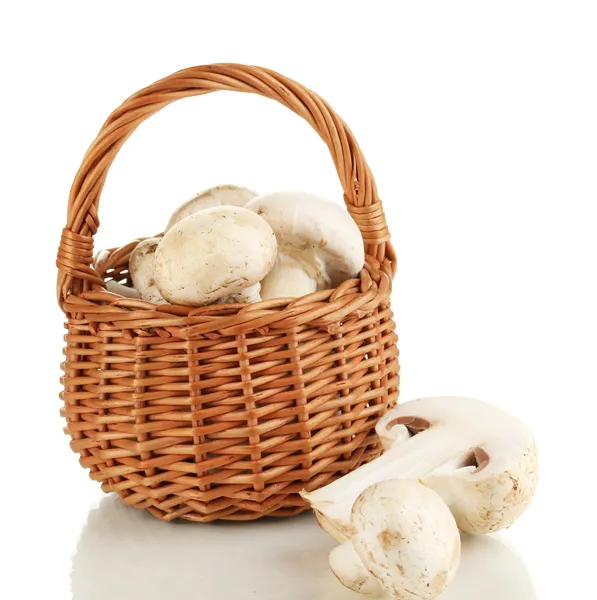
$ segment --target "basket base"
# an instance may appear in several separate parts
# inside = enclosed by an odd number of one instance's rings
[[[310,509],[308,504],[299,493],[305,489],[312,491],[330,483],[349,471],[376,458],[381,452],[381,446],[377,443],[366,451],[362,452],[351,469],[333,473],[322,473],[305,483],[295,482],[283,486],[279,484],[274,485],[260,493],[245,490],[234,497],[211,497],[207,502],[203,491],[187,489],[176,494],[169,494],[160,489],[149,490],[113,489],[120,484],[104,480],[101,487],[105,494],[117,493],[121,501],[126,505],[140,510],[144,510],[160,520],[167,521],[183,520],[206,523],[220,520],[229,521],[253,521],[263,517],[292,517]]]
[[[118,494],[122,502],[127,505],[141,510],[145,510],[158,519],[168,522],[179,519],[205,523],[221,520],[234,521],[253,521],[263,517],[290,517],[295,516],[309,509],[308,504],[297,494],[291,494],[284,501],[284,505],[279,507],[279,501],[270,507],[263,505],[259,508],[244,509],[236,503],[231,505],[223,499],[216,504],[210,503],[209,508],[205,506],[198,506],[198,502],[190,501],[172,508],[165,510],[155,505],[159,504],[150,498],[138,502],[138,495],[123,491]],[[247,502],[248,505],[255,504]]]
[[[237,511],[227,516],[221,516],[203,515],[195,513],[188,513],[177,517],[171,513],[165,513],[153,507],[148,508],[147,511],[154,516],[163,521],[171,521],[177,519],[188,520],[188,521],[205,523],[212,522],[219,520],[236,521],[254,521],[263,517],[277,517],[279,518],[296,516],[307,510],[309,506],[303,506],[299,507],[291,507],[278,509],[270,513],[261,513]]]

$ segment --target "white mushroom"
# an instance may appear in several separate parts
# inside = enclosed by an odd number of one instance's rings
[[[212,207],[229,205],[233,206],[242,207],[245,205],[258,194],[246,188],[233,185],[222,185],[205,190],[194,196],[182,204],[172,215],[167,226],[166,231],[181,220],[201,210]]]
[[[380,591],[380,585],[387,594],[400,600],[417,600],[433,598],[442,592],[454,577],[460,560],[460,537],[454,518],[440,497],[431,489],[413,481],[401,480],[388,480],[371,485],[359,495],[351,510],[351,539],[331,551],[329,559],[331,569],[342,584],[356,592],[368,594]]]
[[[242,293],[262,280],[275,263],[277,248],[275,235],[266,221],[250,210],[238,207],[223,206],[205,209],[195,213],[178,222],[165,234],[158,247],[155,255],[154,272],[155,281],[161,294],[170,302],[183,305],[196,306],[213,303],[223,298],[229,298]]]
[[[295,192],[279,192],[260,196],[250,201],[246,206],[264,218],[275,232],[279,248],[279,258],[275,267],[262,283],[262,299],[280,297],[298,297],[315,291],[336,287],[345,280],[356,277],[364,265],[364,249],[362,237],[358,227],[350,215],[342,206],[307,193]]]
[[[160,240],[157,238],[149,238],[139,243],[133,251],[129,260],[129,271],[135,288],[142,299],[151,302],[158,304],[162,304],[166,303],[156,284],[154,277],[154,266],[155,254]]]
[[[136,299],[140,299],[141,297],[138,291],[134,287],[130,287],[115,281],[116,280],[109,280],[106,284],[106,288],[108,292],[114,293],[122,296],[127,298]]]
[[[288,254],[278,254],[278,257],[273,268],[261,283],[261,294],[263,299],[281,298],[288,297],[299,297],[317,291],[318,285],[316,274],[306,268],[302,261]]]
[[[537,484],[537,454],[532,434],[524,423],[499,408],[474,399],[457,397],[437,397],[420,399],[402,404],[391,410],[379,421],[376,430],[386,451],[382,456],[315,492],[302,494],[313,507],[323,528],[340,541],[346,540],[352,531],[350,520],[352,506],[361,492],[374,483],[395,478],[417,480],[435,490],[450,508],[460,529],[469,533],[489,533],[508,527],[520,516],[532,500]]]

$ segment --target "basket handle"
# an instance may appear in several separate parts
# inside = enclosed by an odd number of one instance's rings
[[[98,210],[100,196],[110,166],[123,144],[143,121],[175,100],[222,90],[253,93],[276,100],[306,120],[320,136],[328,147],[344,192],[346,206],[360,229],[367,253],[381,262],[388,258],[394,272],[395,257],[381,203],[378,197],[374,178],[351,131],[343,121],[321,97],[298,83],[273,71],[259,67],[234,64],[215,64],[184,69],[156,82],[133,95],[110,115],[84,157],[71,188],[68,204],[67,223],[63,230],[57,260],[58,272],[57,293],[61,307],[68,294],[80,294],[95,285],[104,286],[103,280],[92,266],[93,256],[93,236],[99,227]]]

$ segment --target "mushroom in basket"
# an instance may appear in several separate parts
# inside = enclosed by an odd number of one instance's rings
[[[273,267],[277,252],[276,238],[269,224],[257,214],[245,208],[230,206],[223,206],[203,209],[177,222],[165,233],[156,250],[153,271],[156,285],[163,296],[168,302],[182,305],[199,306],[224,300],[232,302],[251,302],[259,293],[259,283]]]
[[[275,265],[262,282],[262,299],[299,297],[317,291],[336,287],[345,280],[356,277],[364,266],[364,250],[362,237],[357,225],[348,212],[339,204],[303,192],[277,192],[260,196],[248,202],[246,208],[254,211],[266,220],[275,232],[278,243],[278,257]]]
[[[203,209],[221,206],[230,206],[243,207],[251,200],[257,196],[257,193],[243,187],[228,184],[213,187],[205,190],[195,195],[178,207],[178,209],[172,214],[165,231],[169,230],[177,223],[183,219]]]

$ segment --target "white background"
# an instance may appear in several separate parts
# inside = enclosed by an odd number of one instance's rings
[[[63,435],[58,400],[63,318],[55,302],[55,254],[65,218],[68,190],[84,152],[109,112],[134,91],[184,66],[226,61],[258,64],[278,70],[319,92],[352,127],[376,176],[400,262],[392,298],[401,340],[402,400],[433,394],[471,395],[500,405],[524,418],[535,431],[541,457],[541,482],[534,504],[520,522],[497,540],[476,542],[450,599],[463,600],[587,599],[594,597],[595,521],[594,477],[597,355],[596,239],[597,163],[597,9],[593,2],[302,2],[5,2],[0,9],[0,221],[3,227],[1,452],[0,489],[4,558],[0,586],[1,598],[70,598],[71,580],[75,599],[303,598],[316,600],[349,597],[326,571],[326,553],[331,544],[309,519],[241,526],[167,526],[107,499],[86,519],[103,495],[78,464]],[[161,231],[173,207],[196,191],[225,181],[264,191],[295,188],[338,199],[341,192],[326,148],[305,123],[268,99],[221,93],[179,102],[143,124],[117,157],[102,198],[97,250]]]

